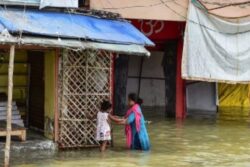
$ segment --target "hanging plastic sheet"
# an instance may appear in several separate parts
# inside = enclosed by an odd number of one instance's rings
[[[219,106],[218,107],[219,115],[219,119],[234,120],[248,120],[249,118],[250,104],[249,94],[250,90],[250,85],[244,84],[230,84],[220,83],[218,87]]]
[[[249,85],[245,84],[228,84],[221,83],[218,87],[219,105],[221,107],[250,107],[250,100],[248,96],[249,96]]]
[[[27,35],[32,36],[39,36],[55,38],[63,38],[80,40],[84,41],[89,40],[102,43],[122,44],[126,45],[133,44],[147,46],[152,46],[155,44],[131,24],[125,21],[105,19],[95,17],[91,16],[87,16],[80,14],[67,13],[50,11],[42,11],[27,9],[25,10],[17,8],[10,8],[6,9],[0,7],[0,29],[3,34],[3,30],[7,30],[10,34],[14,35],[23,36]]]
[[[182,77],[186,79],[194,80],[211,81],[235,83],[248,83],[250,80],[250,46],[249,42],[250,36],[250,22],[242,22],[239,20],[235,20],[231,22],[222,19],[208,14],[196,7],[190,2],[187,22],[183,55],[182,70]]]

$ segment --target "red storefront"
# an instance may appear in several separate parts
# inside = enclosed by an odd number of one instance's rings
[[[116,106],[117,111],[124,109],[126,98],[125,94],[131,91],[135,91],[146,99],[144,105],[148,103],[152,106],[154,106],[154,99],[147,99],[148,96],[152,96],[161,102],[155,105],[161,105],[167,109],[170,102],[172,106],[170,109],[173,114],[170,114],[171,117],[184,118],[186,114],[185,89],[185,83],[181,78],[181,62],[183,43],[183,39],[187,10],[189,2],[188,0],[163,1],[158,0],[142,1],[107,0],[91,0],[89,4],[91,9],[107,11],[107,12],[118,13],[121,17],[131,21],[133,25],[137,27],[142,32],[154,42],[156,46],[148,49],[151,53],[151,58],[146,59],[146,62],[132,66],[130,58],[133,57],[133,61],[137,59],[132,56],[126,61],[126,57],[120,58],[124,60],[117,63],[116,66],[116,82],[121,82],[116,85],[115,90],[119,91],[116,98],[116,103],[123,103],[121,108]],[[147,88],[153,90],[150,92],[144,88],[144,90],[140,91],[140,74],[143,74],[143,70],[139,70],[139,77],[139,81],[135,81],[138,77],[132,75],[136,74],[130,70],[137,66],[144,66],[147,72],[153,74],[149,77],[144,74],[144,81],[150,78],[154,78],[150,81],[145,81],[144,85],[148,84]],[[161,56],[164,57],[162,62],[166,62],[167,65],[162,67],[159,59],[155,62],[156,52],[160,52]],[[158,73],[162,73],[164,69],[165,77],[158,75]],[[164,95],[164,81],[166,84],[166,95]],[[156,81],[157,80],[161,80],[161,85],[160,87]],[[157,72],[151,72],[154,68],[158,68]],[[166,98],[166,102],[163,103],[160,99]],[[128,77],[122,81],[124,77],[121,77],[121,74]],[[171,57],[164,56],[170,54],[175,55]],[[130,80],[125,88],[126,80]],[[149,92],[146,95],[144,92],[145,90]],[[138,88],[134,85],[139,84],[139,88]],[[168,50],[175,51],[172,53]],[[170,87],[167,87],[169,82]],[[170,71],[169,75],[166,74]],[[161,89],[157,88],[161,87]]]
[[[174,107],[170,107],[170,109],[175,109],[175,117],[181,119],[185,118],[186,113],[185,92],[185,81],[181,77],[181,65],[183,45],[183,38],[185,27],[185,22],[164,21],[148,20],[131,20],[132,24],[136,27],[148,37],[155,43],[155,47],[148,48],[149,51],[161,51],[166,52],[168,48],[168,43],[174,41],[176,49],[174,49],[175,54],[176,58],[167,58],[167,72],[165,81],[167,87],[168,81],[175,83],[175,87],[170,85],[169,83],[170,89],[175,88],[174,93],[175,91],[175,97],[170,97],[170,98],[175,100],[173,103]],[[168,76],[169,71],[174,71],[175,76],[171,75],[169,79]],[[166,95],[167,96],[172,96],[170,92],[170,95],[167,90]],[[170,64],[174,63],[175,65]],[[176,82],[172,82],[173,80]]]

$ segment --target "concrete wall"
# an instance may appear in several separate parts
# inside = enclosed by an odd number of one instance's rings
[[[16,50],[15,53],[14,74],[13,85],[14,83],[13,94],[13,100],[17,102],[18,104],[18,108],[21,113],[22,117],[25,118],[26,109],[25,105],[26,105],[27,92],[28,80],[28,69],[27,56],[27,52],[24,50]],[[0,55],[0,92],[5,93],[7,94],[8,76],[8,69],[9,55],[8,50],[1,50]]]
[[[45,113],[45,136],[52,139],[54,134],[53,130],[54,124],[55,101],[56,92],[55,88],[56,82],[55,78],[56,58],[56,54],[54,50],[45,50],[45,65],[44,69],[45,91],[44,107]],[[28,71],[27,54],[27,50],[16,50],[15,58],[14,75],[14,86],[13,97],[14,101],[22,102],[25,105],[27,97],[26,93],[28,84]],[[0,55],[0,92],[5,92],[7,95],[8,64],[8,60],[9,56],[8,53]],[[19,108],[24,119],[26,112],[26,108]]]
[[[186,88],[187,96],[186,94],[187,102],[186,100],[187,105],[187,109],[188,115],[198,115],[202,114],[211,115],[215,115],[217,111],[216,100],[216,88],[215,83],[201,82],[189,83],[187,82]]]
[[[140,97],[143,98],[144,102],[143,106],[164,106],[165,104],[165,83],[162,65],[161,65],[163,57],[164,52],[152,52],[152,55],[148,58],[144,57],[144,60],[142,66],[142,77],[140,87]],[[138,92],[139,84],[140,66],[142,57],[138,56],[130,56],[129,59],[128,81],[127,86],[127,96],[130,92],[134,92],[136,93]]]

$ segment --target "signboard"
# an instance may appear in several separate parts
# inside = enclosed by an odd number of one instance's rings
[[[184,30],[185,23],[179,22],[164,21],[156,20],[132,20],[132,24],[143,33],[153,41],[155,42],[160,41],[179,38],[182,34]]]

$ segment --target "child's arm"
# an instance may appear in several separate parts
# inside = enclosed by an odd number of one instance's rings
[[[127,123],[127,119],[120,119],[120,121],[116,123],[119,125],[126,125]]]
[[[124,119],[119,118],[116,116],[109,114],[109,119],[113,121],[118,124],[123,124],[124,120]]]

